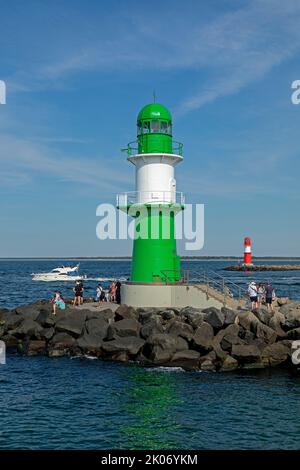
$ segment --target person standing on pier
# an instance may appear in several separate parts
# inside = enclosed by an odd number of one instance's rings
[[[80,306],[83,301],[83,284],[79,282],[81,281],[76,281],[73,290],[75,295],[74,297],[73,306]]]
[[[265,289],[263,285],[264,284],[259,283],[258,286],[257,290],[258,296],[258,308],[260,308],[265,297]]]
[[[248,292],[251,303],[251,309],[253,310],[258,308],[258,292],[256,284],[253,280],[249,285],[248,288]]]
[[[266,298],[266,302],[268,310],[273,312],[273,306],[272,304],[275,297],[275,292],[271,284],[268,282],[266,285],[265,292]]]
[[[116,289],[115,290],[115,300],[117,304],[121,304],[121,285],[120,281],[117,281],[115,285]]]

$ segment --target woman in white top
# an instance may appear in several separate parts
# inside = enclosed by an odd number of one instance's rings
[[[253,310],[258,308],[258,293],[256,283],[253,281],[249,284],[248,289],[248,293],[250,298],[251,304],[251,309]]]

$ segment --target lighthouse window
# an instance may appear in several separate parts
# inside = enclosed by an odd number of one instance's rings
[[[150,123],[151,122],[147,121],[143,123],[143,131],[144,135],[145,133],[149,133],[150,131]]]
[[[171,123],[168,123],[167,132],[167,133],[171,135],[172,133],[172,127]]]
[[[159,132],[159,121],[155,120],[152,121],[152,127],[151,125],[152,131],[152,132],[156,133]]]
[[[161,124],[160,132],[163,133],[167,133],[168,129],[168,125],[167,121],[162,121]]]
[[[143,134],[142,133],[142,126],[141,121],[138,121],[137,126],[137,135]]]

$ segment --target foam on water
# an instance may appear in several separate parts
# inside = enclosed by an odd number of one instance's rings
[[[159,367],[154,367],[148,368],[148,366],[145,370],[148,372],[169,372],[167,373],[173,372],[177,372],[175,373],[181,372],[185,372],[185,370],[183,368],[179,367],[173,367],[161,366],[157,366]]]

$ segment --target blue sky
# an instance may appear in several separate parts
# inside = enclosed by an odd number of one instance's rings
[[[96,206],[104,202],[114,202],[116,193],[134,189],[134,169],[119,150],[136,137],[135,122],[139,108],[151,101],[154,88],[158,100],[167,106],[173,114],[174,139],[184,142],[184,162],[177,167],[177,188],[185,193],[187,202],[205,203],[205,247],[199,252],[186,253],[192,255],[241,255],[244,235],[252,236],[255,255],[300,255],[299,180],[300,161],[299,152],[300,107],[291,103],[291,83],[300,78],[300,3],[296,0],[257,0],[150,1],[82,0],[41,2],[40,0],[13,1],[1,3],[0,58],[0,78],[7,84],[7,105],[0,105],[0,215],[1,233],[0,256],[86,256],[131,254],[131,242],[99,241],[96,237]]]

